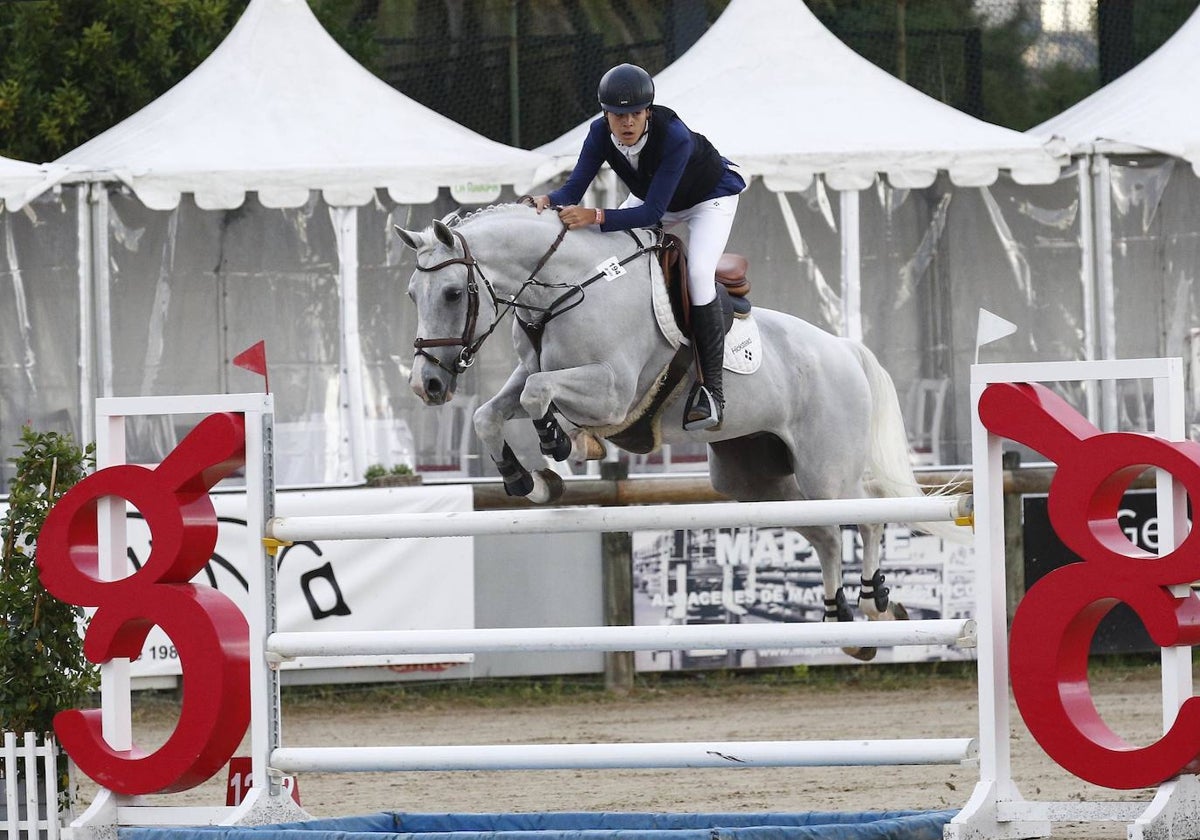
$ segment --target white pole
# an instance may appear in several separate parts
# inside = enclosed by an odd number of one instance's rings
[[[341,340],[341,365],[340,378],[343,388],[342,412],[343,436],[349,439],[349,462],[341,479],[353,482],[363,477],[367,464],[365,412],[363,389],[363,373],[361,339],[359,326],[358,263],[358,219],[356,207],[330,207],[330,214],[336,236],[339,263],[338,267],[339,309]]]
[[[599,508],[565,508],[374,515],[279,517],[267,522],[267,535],[275,539],[292,542],[335,539],[376,539],[422,537],[467,536],[524,533],[552,533],[760,526],[835,525],[882,523],[952,521],[970,514],[969,496],[931,496],[924,497],[818,500],[787,502],[729,503]]]
[[[1095,157],[1094,221],[1097,245],[1095,251],[1098,316],[1098,334],[1101,359],[1116,359],[1115,286],[1112,256],[1111,179],[1111,168],[1109,158],[1102,154]],[[1115,381],[1103,381],[1101,385],[1102,402],[1099,427],[1109,431],[1117,431],[1118,423],[1117,389]]]
[[[275,658],[367,656],[417,653],[430,654],[530,651],[596,650],[601,651],[682,650],[702,648],[755,649],[789,647],[839,647],[933,645],[974,646],[975,622],[966,618],[891,622],[778,623],[717,625],[607,626],[374,631],[291,632],[273,633],[267,640],[267,649]]]
[[[857,341],[863,339],[861,303],[860,191],[852,189],[839,191],[841,214],[841,260],[844,337]]]
[[[1077,180],[1080,202],[1081,293],[1082,297],[1084,342],[1083,347],[1084,358],[1090,360],[1097,359],[1097,319],[1096,256],[1094,195],[1092,190],[1091,159],[1089,155],[1080,158],[1077,164]],[[1087,418],[1094,424],[1100,423],[1099,406],[1099,382],[1093,381],[1086,383],[1085,393]]]
[[[884,740],[657,743],[491,745],[281,748],[274,753],[271,766],[285,773],[318,772],[366,772],[430,770],[508,770],[703,767],[738,768],[785,766],[805,766],[809,767],[955,764],[973,759],[977,747],[974,738],[949,739],[906,739]]]

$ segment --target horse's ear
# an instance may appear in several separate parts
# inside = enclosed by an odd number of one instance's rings
[[[454,247],[455,241],[453,233],[450,227],[444,222],[440,220],[435,220],[432,225],[433,231],[438,241],[448,247]]]
[[[397,225],[393,225],[394,229],[397,234],[407,247],[415,250],[419,250],[422,244],[422,233],[410,231],[404,229]]]

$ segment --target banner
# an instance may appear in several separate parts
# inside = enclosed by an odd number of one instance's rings
[[[780,528],[722,528],[633,533],[634,623],[638,625],[822,621],[824,613],[821,567],[811,546],[796,530]],[[904,605],[913,619],[972,617],[975,580],[972,548],[897,526],[885,527],[882,567],[892,599]],[[799,647],[761,650],[703,650],[636,652],[635,663],[639,671],[774,667],[804,664],[847,664],[853,661],[837,649]],[[974,651],[938,645],[879,649],[877,663],[973,659]],[[860,543],[856,529],[843,529],[843,577],[845,594],[858,619],[865,619],[856,607],[862,566]]]
[[[303,542],[281,549],[276,559],[278,631],[397,630],[474,627],[474,561],[472,537],[446,538]],[[276,515],[290,516],[434,512],[472,510],[472,489],[465,485],[420,485],[401,488],[364,488],[281,491],[276,494]],[[218,588],[245,610],[248,603],[245,569],[262,558],[245,556],[245,493],[215,493],[213,499],[221,529],[211,561],[195,581]],[[141,657],[130,665],[132,678],[178,676],[181,672],[174,647],[166,633],[157,627],[149,634]],[[283,663],[282,668],[370,665],[406,669],[441,670],[445,664],[472,661],[471,655],[373,657],[338,663],[316,660]],[[149,531],[137,510],[130,509],[127,521],[127,543],[131,574],[149,556]]]

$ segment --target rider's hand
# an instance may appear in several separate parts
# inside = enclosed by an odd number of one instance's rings
[[[603,220],[602,211],[597,209],[584,207],[576,205],[572,205],[562,208],[559,212],[559,217],[565,226],[573,230],[596,224],[601,224]]]
[[[540,214],[545,209],[550,206],[551,202],[548,195],[529,196],[531,205]]]

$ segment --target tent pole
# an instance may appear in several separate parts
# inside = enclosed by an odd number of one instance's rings
[[[97,389],[96,397],[113,397],[113,359],[111,281],[107,231],[109,226],[109,206],[108,184],[97,181],[90,186],[92,255],[91,259],[95,321]]]
[[[841,225],[841,257],[843,324],[843,336],[858,341],[862,341],[861,302],[861,262],[859,209],[860,205],[860,191],[852,189],[839,190]]]
[[[1084,340],[1083,347],[1084,358],[1089,361],[1097,358],[1096,265],[1096,248],[1094,218],[1094,199],[1091,180],[1092,158],[1090,154],[1077,159],[1076,176],[1079,191],[1080,213],[1080,261]],[[1086,382],[1085,394],[1087,418],[1094,424],[1099,424],[1099,381]]]
[[[78,307],[78,359],[79,377],[78,390],[80,410],[80,441],[84,446],[95,441],[95,381],[94,331],[93,272],[93,242],[91,184],[85,182],[75,185],[76,198]]]
[[[1094,220],[1096,240],[1095,256],[1098,312],[1098,336],[1101,359],[1116,359],[1115,288],[1112,255],[1111,182],[1111,167],[1109,158],[1103,154],[1095,156],[1093,205],[1095,212]],[[1102,382],[1101,428],[1108,430],[1117,430],[1118,413],[1116,383],[1110,379]]]
[[[342,419],[349,438],[350,448],[349,480],[358,481],[366,470],[366,431],[363,389],[363,371],[358,306],[358,211],[356,207],[330,207],[330,214],[335,228],[338,253],[338,277],[342,350],[341,377],[345,399]]]

